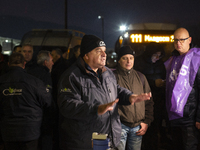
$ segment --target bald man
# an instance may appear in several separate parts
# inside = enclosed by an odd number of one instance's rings
[[[173,148],[175,150],[197,150],[198,140],[198,129],[200,129],[200,95],[199,97],[200,91],[200,48],[190,48],[190,44],[192,40],[190,36],[188,31],[184,28],[178,28],[174,33],[174,45],[175,49],[172,54],[173,55],[165,64],[167,73],[166,78],[166,106],[171,127]]]

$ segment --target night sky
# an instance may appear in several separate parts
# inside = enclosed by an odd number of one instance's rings
[[[193,1],[185,0],[137,0],[139,1],[133,0],[68,0],[68,6],[67,8],[68,12],[67,16],[68,20],[67,24],[68,28],[72,29],[79,30],[88,34],[94,34],[100,37],[102,36],[102,22],[98,19],[98,15],[104,16],[104,39],[106,43],[109,48],[114,48],[115,42],[120,34],[119,26],[123,24],[128,25],[131,23],[159,22],[166,23],[173,23],[181,26],[196,29],[200,24],[200,0],[191,0]],[[0,17],[4,19],[0,27],[0,36],[3,36],[15,38],[21,38],[25,32],[34,28],[65,28],[65,0],[0,0]],[[9,19],[15,20],[17,19],[19,21],[13,21],[7,25]]]

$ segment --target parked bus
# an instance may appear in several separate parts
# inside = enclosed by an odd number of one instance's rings
[[[21,45],[25,44],[29,44],[33,45],[34,49],[34,53],[33,57],[35,58],[37,54],[40,50],[47,50],[51,51],[54,48],[60,48],[64,54],[64,52],[67,52],[69,53],[71,48],[81,43],[82,38],[85,34],[85,33],[80,31],[67,29],[33,29],[33,30],[28,32],[23,36],[21,41]]]
[[[135,57],[136,57],[142,54],[145,50],[147,44],[151,42],[161,43],[163,45],[165,52],[165,58],[163,59],[166,59],[170,57],[172,51],[174,50],[173,45],[174,38],[173,34],[177,27],[175,24],[157,23],[144,23],[142,24],[130,24],[127,30],[120,36],[119,37],[115,45],[115,50],[117,54],[119,49],[119,48],[124,45],[129,45],[134,49],[136,53]]]

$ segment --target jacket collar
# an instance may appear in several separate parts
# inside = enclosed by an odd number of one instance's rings
[[[130,75],[133,71],[133,68],[132,68],[129,70],[122,68],[118,63],[117,68],[118,73],[124,76]]]
[[[21,67],[17,66],[11,66],[10,68],[9,66],[9,71],[14,70],[25,72],[27,71]]]
[[[50,72],[49,68],[45,66],[38,66],[40,67],[46,71],[46,72]]]

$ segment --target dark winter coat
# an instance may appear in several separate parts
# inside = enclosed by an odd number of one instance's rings
[[[42,121],[43,115],[43,111],[49,112],[50,117],[52,114],[50,109],[53,101],[49,92],[47,92],[46,87],[42,81],[28,74],[25,70],[20,67],[11,67],[8,73],[5,74],[0,77],[0,121],[2,137],[4,141],[29,141],[38,139],[40,135],[40,129]]]
[[[45,66],[41,66],[39,65],[35,67],[28,70],[27,72],[32,75],[38,78],[43,81],[46,86],[50,91],[51,94],[52,92],[52,82],[51,73],[50,73],[48,68]]]
[[[109,111],[102,115],[98,115],[97,112],[98,106],[102,104],[106,104],[113,101],[118,97],[123,100],[127,100],[127,101],[121,101],[122,104],[131,104],[128,100],[129,97],[132,93],[126,89],[118,86],[115,76],[111,70],[106,67],[99,69],[100,73],[100,79],[90,71],[85,68],[85,63],[82,58],[79,58],[75,64],[68,70],[64,72],[59,83],[59,87],[58,104],[61,116],[60,120],[61,120],[60,124],[61,130],[60,135],[61,145],[61,149],[67,149],[81,150],[83,149],[92,150],[91,141],[93,132],[102,133],[106,133],[110,139],[112,145],[116,146],[119,144],[121,135],[121,126],[120,119],[118,113],[118,108],[116,104],[113,110]]]
[[[53,97],[56,102],[57,100],[57,94],[58,82],[62,74],[67,68],[68,67],[66,61],[63,57],[60,57],[54,64],[52,68],[51,76],[52,80],[53,93]]]

